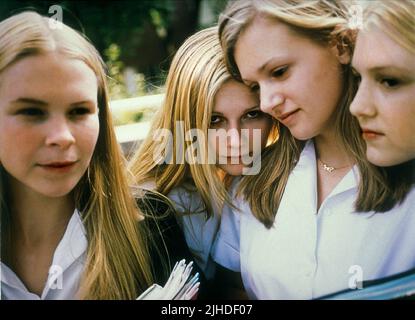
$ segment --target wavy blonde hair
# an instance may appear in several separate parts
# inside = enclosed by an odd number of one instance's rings
[[[401,46],[415,55],[415,2],[411,0],[401,0],[399,1],[393,0],[391,1],[369,1],[363,2],[363,26],[369,28],[375,26],[381,30]]]
[[[139,224],[141,213],[138,209],[127,182],[122,155],[114,133],[108,102],[105,67],[98,52],[81,34],[63,24],[56,28],[49,27],[50,20],[34,12],[23,12],[7,19],[0,23],[0,74],[13,63],[28,56],[56,52],[66,57],[83,61],[95,72],[98,82],[98,101],[100,130],[97,144],[88,170],[73,191],[76,206],[82,213],[81,217],[85,226],[88,243],[86,262],[79,292],[79,298],[88,299],[134,299],[154,281],[150,265],[147,238]],[[2,220],[2,236],[5,236],[10,228],[12,209],[7,207],[4,168],[0,168],[2,172],[0,184],[0,200]],[[7,246],[7,240],[1,243]]]
[[[342,52],[349,52],[351,55],[354,48],[355,33],[343,27],[348,24],[347,4],[353,5],[353,1],[329,1],[321,0],[317,1],[285,0],[242,0],[230,2],[224,12],[219,19],[219,34],[227,65],[233,76],[237,79],[241,79],[234,57],[235,46],[240,34],[253,22],[256,17],[261,16],[284,23],[297,33],[313,40],[318,44],[328,47],[335,46]],[[365,144],[361,136],[359,124],[349,111],[349,106],[355,94],[357,87],[349,65],[342,65],[343,89],[340,101],[336,110],[336,116],[334,124],[337,138],[357,164],[360,171],[361,179],[359,187],[359,194],[355,204],[356,211],[387,211],[400,199],[387,184],[382,169],[377,168],[367,161],[365,154]],[[279,142],[274,144],[263,159],[263,166],[259,176],[247,176],[243,178],[239,190],[248,202],[255,217],[268,228],[273,225],[289,176],[299,158],[305,143],[295,139],[287,128],[279,125],[280,135]]]
[[[361,3],[364,9],[362,18],[363,26],[363,30],[375,27],[383,32],[404,49],[415,55],[415,2],[411,0],[403,0],[395,1],[366,1]],[[394,192],[397,196],[398,202],[402,202],[415,183],[415,158],[404,163],[389,167],[387,167],[382,170],[388,185]]]
[[[166,95],[162,107],[155,117],[151,130],[130,162],[130,169],[136,178],[137,183],[141,185],[150,181],[156,183],[156,191],[166,195],[174,188],[188,182],[196,187],[202,198],[204,207],[200,211],[206,210],[208,217],[212,215],[215,209],[219,210],[225,201],[230,202],[226,189],[230,177],[221,176],[215,164],[209,164],[208,159],[207,141],[201,144],[201,161],[197,161],[195,153],[190,155],[190,161],[184,161],[186,151],[194,141],[187,141],[181,132],[177,132],[175,124],[179,121],[183,121],[183,128],[184,134],[192,129],[200,129],[207,136],[214,105],[215,96],[224,83],[232,79],[226,68],[223,55],[217,34],[217,27],[215,26],[197,32],[186,40],[176,53],[170,67],[166,83]],[[173,163],[158,163],[152,158],[160,146],[154,141],[155,133],[162,128],[173,134],[172,152],[174,159]],[[176,139],[176,135],[185,142],[182,147]]]
[[[156,191],[166,195],[174,188],[186,182],[194,184],[201,196],[205,207],[199,209],[207,211],[208,216],[212,215],[214,210],[213,205],[223,203],[228,197],[225,187],[220,178],[216,166],[208,163],[207,143],[201,150],[202,163],[198,163],[196,157],[193,153],[189,156],[193,164],[187,163],[185,153],[194,141],[185,141],[185,137],[176,128],[177,121],[183,121],[183,129],[185,133],[192,129],[198,129],[207,134],[210,123],[215,96],[223,84],[232,78],[226,68],[217,33],[217,27],[212,27],[200,31],[188,38],[179,49],[173,58],[166,81],[166,94],[162,107],[156,115],[149,133],[136,153],[131,159],[129,168],[139,185],[151,181],[156,183]],[[172,147],[173,163],[157,163],[153,158],[160,146],[154,141],[156,133],[161,129],[166,129],[173,134],[173,143]],[[180,145],[176,139],[176,134],[183,138],[184,145]],[[218,201],[211,202],[212,198]]]

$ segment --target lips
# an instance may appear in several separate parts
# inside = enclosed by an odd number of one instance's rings
[[[297,112],[300,109],[296,109],[296,110],[289,112],[284,113],[278,116],[277,117],[278,120],[283,121],[289,117],[290,116]]]
[[[384,134],[380,132],[371,129],[363,128],[362,129],[362,137],[367,140],[369,140],[377,138],[381,136],[384,136]]]
[[[66,174],[72,171],[78,161],[58,161],[56,162],[50,162],[38,164],[38,166],[47,172],[55,174]]]
[[[54,162],[42,164],[38,164],[43,167],[58,168],[63,168],[71,166],[77,162],[75,161],[64,161],[60,162]]]

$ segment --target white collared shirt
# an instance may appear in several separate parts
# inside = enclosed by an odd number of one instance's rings
[[[194,185],[186,183],[182,186],[179,186],[172,189],[167,196],[175,205],[175,208],[180,215],[176,215],[176,219],[183,232],[188,247],[193,256],[195,261],[204,274],[207,279],[212,279],[215,271],[215,265],[211,256],[211,251],[220,223],[220,217],[216,210],[214,214],[207,219],[206,212],[202,198]],[[142,188],[150,191],[155,189],[156,185],[154,181],[150,181],[140,186]]]
[[[195,261],[204,273],[205,277],[210,280],[213,277],[215,269],[215,265],[210,255],[212,246],[219,228],[220,216],[216,213],[207,219],[203,201],[195,186],[187,186],[174,188],[167,196],[176,204],[176,210],[181,214],[177,216],[178,223],[183,231],[187,245],[195,259]]]
[[[357,166],[350,170],[325,200],[317,212],[317,192],[316,159],[313,141],[309,141],[302,152],[299,161],[289,178],[273,227],[268,229],[253,216],[248,204],[240,199],[235,200],[235,205],[241,209],[240,214],[226,206],[222,214],[222,223],[212,253],[216,262],[232,270],[241,272],[244,285],[249,297],[253,299],[311,299],[355,286],[357,281],[377,279],[405,271],[415,267],[415,189],[411,190],[404,202],[386,213],[358,213],[354,211],[354,203],[357,197],[359,176]]]
[[[84,268],[87,245],[86,233],[80,217],[79,213],[76,209],[68,224],[63,237],[55,250],[47,281],[40,297],[36,294],[29,292],[23,283],[11,269],[1,262],[1,299],[10,300],[50,300],[77,299],[76,295]]]

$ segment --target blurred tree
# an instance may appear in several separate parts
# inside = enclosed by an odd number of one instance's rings
[[[125,67],[130,67],[138,72],[137,76],[142,86],[143,74],[146,81],[145,90],[149,91],[163,84],[172,56],[185,39],[201,27],[205,27],[217,21],[215,16],[223,7],[227,0],[148,0],[134,1],[130,0],[108,1],[90,0],[86,1],[30,0],[1,0],[0,5],[0,21],[13,14],[29,9],[35,10],[41,14],[51,16],[48,12],[50,6],[59,4],[63,9],[63,22],[84,33],[94,44],[109,64],[111,75],[118,84],[125,85],[122,75]],[[211,10],[210,18],[200,23],[200,10],[207,7]],[[128,96],[126,89],[118,88],[118,96]],[[137,91],[142,94],[142,89]]]

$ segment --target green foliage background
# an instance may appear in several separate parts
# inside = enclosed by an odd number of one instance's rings
[[[0,5],[0,21],[16,13],[29,9],[34,10],[44,15],[52,16],[48,11],[50,6],[59,4],[63,9],[63,22],[84,33],[92,42],[100,52],[108,66],[110,78],[109,82],[111,98],[118,99],[162,92],[165,78],[172,57],[177,49],[186,38],[201,28],[209,26],[216,22],[217,15],[224,7],[228,0],[148,0],[134,1],[130,0],[110,1],[67,1],[1,0]],[[208,6],[213,14],[213,20],[203,24],[199,22],[201,5]],[[130,74],[130,86],[126,85],[125,71],[128,66],[134,72]],[[134,84],[132,91],[131,80]]]

